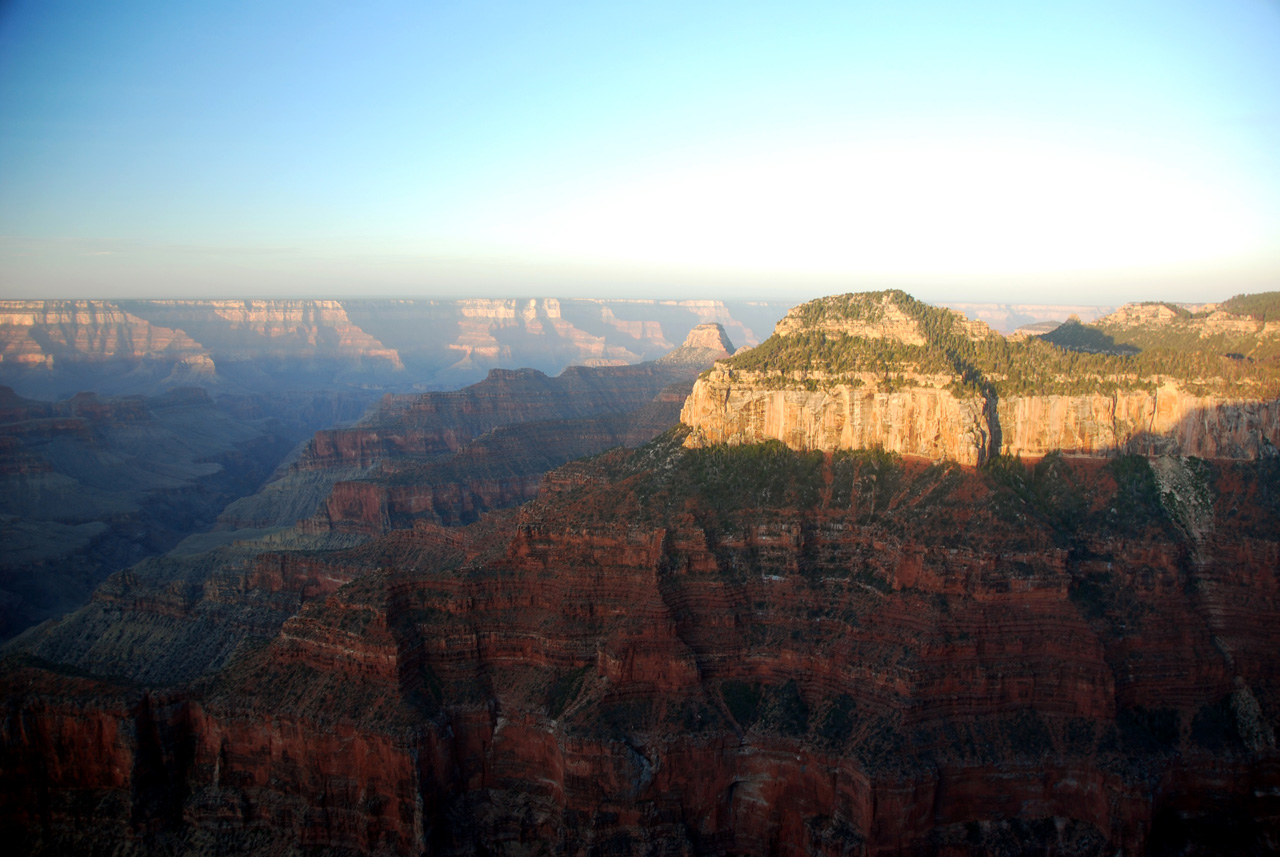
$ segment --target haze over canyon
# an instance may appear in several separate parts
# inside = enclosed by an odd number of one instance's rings
[[[894,290],[831,296],[792,307],[700,301],[7,301],[0,308],[0,498],[3,516],[0,830],[22,853],[791,855],[1270,854],[1280,843],[1280,293],[1240,296],[1216,305],[1139,304],[1106,313],[1075,307],[937,308]]]

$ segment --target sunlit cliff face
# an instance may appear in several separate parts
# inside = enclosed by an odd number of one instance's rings
[[[1001,358],[962,356],[965,345],[1003,346],[1006,341],[984,324],[926,307],[903,293],[893,291],[830,297],[796,307],[776,326],[774,337],[744,359],[721,363],[698,380],[682,412],[681,421],[693,430],[686,445],[747,444],[776,439],[797,450],[877,449],[977,466],[997,455],[1041,457],[1057,450],[1072,456],[1109,457],[1121,450],[1227,459],[1258,459],[1280,441],[1280,410],[1271,387],[1254,377],[1232,384],[1215,373],[1229,374],[1237,361],[1214,356],[1206,375],[1181,373],[1171,361],[1163,369],[1118,364],[1089,376],[1065,357],[1032,383],[997,388],[1008,380],[1014,362],[1044,359],[1024,350]],[[1195,319],[1166,305],[1127,306],[1101,322],[1107,329],[1137,326],[1155,329],[1172,326],[1196,342],[1231,333],[1265,350],[1280,326],[1220,310]],[[835,367],[819,349],[837,340],[848,353],[877,355]]]

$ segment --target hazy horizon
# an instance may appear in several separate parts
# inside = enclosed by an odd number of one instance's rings
[[[0,9],[0,298],[581,297],[800,301],[837,292],[899,287],[926,301],[1116,306],[1134,300],[1210,301],[1280,287],[1280,117],[1273,91],[1280,74],[1280,5],[1270,2],[974,4],[671,4],[617,7],[564,4],[119,3],[110,6],[16,0]]]

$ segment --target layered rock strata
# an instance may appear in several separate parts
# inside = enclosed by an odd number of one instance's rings
[[[424,404],[393,399],[360,454],[317,456],[295,474],[333,473],[362,465],[380,474],[339,482],[320,514],[295,530],[205,553],[153,559],[110,578],[87,607],[33,631],[6,649],[0,672],[0,831],[18,850],[40,853],[958,855],[1269,854],[1280,839],[1280,457],[1258,454],[1270,441],[1267,410],[1200,422],[1202,436],[1131,432],[1114,421],[1163,419],[1138,401],[1112,413],[1113,433],[1155,455],[1172,440],[1211,452],[1208,457],[1048,454],[1032,466],[1000,456],[981,469],[885,450],[1005,447],[1002,395],[977,362],[1007,356],[985,328],[928,312],[899,293],[845,297],[796,313],[801,348],[765,343],[746,362],[720,365],[728,383],[755,371],[753,392],[785,394],[744,407],[755,419],[816,447],[825,437],[879,437],[870,450],[794,451],[779,443],[692,443],[680,427],[639,448],[567,464],[545,476],[536,499],[465,525],[440,494],[447,456],[534,456],[563,429],[562,420],[510,426],[449,446],[449,432],[431,426],[441,413],[465,428],[494,418],[485,395]],[[1057,432],[1015,441],[1098,436],[1101,411],[1077,408],[1026,419],[1054,419]],[[856,423],[788,394],[844,396]],[[874,373],[839,362],[896,361]]]
[[[760,373],[718,367],[698,380],[681,413],[681,421],[693,429],[690,444],[742,444],[777,439],[798,450],[878,449],[977,466],[996,454],[1040,457],[1057,450],[1069,455],[1103,457],[1126,451],[1191,455],[1200,457],[1250,459],[1267,454],[1280,445],[1280,402],[1193,395],[1172,382],[1152,391],[1075,395],[1016,396],[994,400],[975,395],[957,395],[950,390],[951,376],[903,376],[906,389],[891,391],[878,388],[876,376],[860,384],[835,383],[824,389],[771,389],[771,378]]]
[[[498,427],[464,444],[456,453],[430,462],[388,459],[356,480],[337,481],[315,514],[300,525],[307,532],[355,532],[371,534],[412,527],[418,521],[430,521],[446,525],[468,524],[489,511],[518,505],[537,497],[545,473],[567,462],[617,446],[634,447],[646,442],[678,423],[679,412],[691,384],[672,384],[645,406],[623,414],[611,414],[574,420],[538,421]]]
[[[711,301],[607,301],[543,299],[386,300],[236,300],[98,301],[0,300],[0,381],[30,396],[57,397],[88,389],[104,393],[156,393],[172,387],[196,383],[242,394],[343,386],[395,391],[456,388],[481,380],[491,368],[530,367],[553,375],[572,365],[628,365],[662,357],[698,324],[722,324],[738,342],[754,344],[785,310],[781,305]]]
[[[500,426],[539,421],[583,418],[605,413],[623,413],[643,406],[670,384],[688,380],[706,364],[695,366],[654,362],[632,366],[602,367],[571,367],[557,377],[549,377],[536,370],[492,370],[486,380],[455,392],[387,396],[359,423],[349,428],[318,432],[295,465],[303,470],[349,465],[365,467],[385,458],[429,458],[457,452],[468,440]]]
[[[2,822],[21,848],[66,849],[97,835],[100,845],[207,853],[273,853],[294,843],[345,853],[523,854],[534,848],[560,852],[755,854],[1152,854],[1211,848],[1262,854],[1280,829],[1278,629],[1280,538],[1270,501],[1279,474],[1272,463],[1177,461],[1207,498],[1208,524],[1189,537],[1178,506],[1165,506],[1146,460],[1048,462],[988,473],[864,453],[820,457],[768,446],[687,451],[679,437],[556,470],[533,505],[461,530],[422,525],[343,552],[273,555],[180,583],[146,568],[114,585],[92,609],[31,639],[5,667]],[[229,646],[193,670],[186,639],[223,640]],[[240,617],[237,635],[198,617]]]
[[[572,367],[553,379],[536,370],[493,370],[486,380],[458,391],[384,397],[363,419],[351,427],[317,431],[295,459],[258,493],[230,505],[220,518],[220,530],[301,525],[308,532],[374,533],[425,519],[451,524],[470,522],[486,511],[524,502],[535,496],[543,473],[576,457],[593,454],[616,445],[634,445],[648,441],[677,422],[679,409],[697,372],[732,347],[719,324],[696,328],[684,345],[670,353],[680,359],[617,367]],[[710,336],[722,347],[714,350],[699,344]]]
[[[992,422],[986,401],[976,397],[959,398],[946,389],[952,378],[912,377],[908,389],[897,392],[880,391],[874,384],[836,384],[827,390],[769,389],[765,374],[719,367],[698,379],[681,412],[680,421],[691,428],[690,445],[757,443],[774,438],[797,450],[824,450],[880,448],[898,453],[977,465],[992,453]]]
[[[793,309],[778,325],[773,337],[755,351],[717,365],[698,379],[680,417],[692,430],[690,445],[755,443],[774,438],[797,450],[883,449],[898,453],[978,465],[997,455],[1040,457],[1056,450],[1072,456],[1104,457],[1127,451],[1245,459],[1271,454],[1280,443],[1280,404],[1269,386],[1250,378],[1239,354],[1217,357],[1229,378],[1181,378],[1149,372],[1136,363],[1078,369],[1074,377],[1052,368],[1055,362],[1069,368],[1072,360],[1042,344],[1038,351],[1025,341],[1001,350],[1004,341],[984,324],[923,305],[900,293],[886,292],[823,299]],[[1110,316],[1131,326],[1180,318],[1173,308],[1158,304]],[[1017,386],[1007,383],[1019,361],[1049,365]],[[1217,331],[1224,323],[1216,313],[1185,327]],[[1265,335],[1265,324],[1237,318],[1257,336]]]

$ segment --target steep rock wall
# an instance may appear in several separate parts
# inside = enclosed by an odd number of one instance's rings
[[[1152,453],[1190,455],[1207,458],[1253,459],[1280,443],[1280,403],[1194,395],[1169,382],[1153,392],[1121,392],[1110,395],[1056,396],[1020,396],[1000,401],[997,411],[1004,453],[1037,456],[1058,449],[1074,455],[1107,455],[1119,450]]]
[[[949,458],[968,464],[980,463],[989,445],[989,428],[984,417],[984,403],[979,399],[959,399],[941,387],[921,386],[895,392],[879,392],[874,385],[839,385],[826,390],[768,389],[758,385],[760,375],[718,368],[697,381],[681,413],[681,421],[693,430],[689,445],[713,443],[755,443],[770,439],[780,440],[795,449],[851,449],[879,447],[897,453],[938,459]]]
[[[205,587],[203,599],[242,609],[294,599],[221,674],[167,702],[29,666],[6,674],[0,775],[14,786],[0,820],[22,842],[56,849],[93,834],[144,850],[170,840],[197,854],[274,853],[293,844],[366,853],[521,854],[538,845],[574,854],[608,843],[610,853],[917,855],[1174,853],[1190,825],[1208,823],[1191,841],[1249,848],[1278,830],[1277,681],[1277,530],[1251,464],[1211,465],[1214,520],[1232,535],[1191,545],[1156,511],[1112,522],[1117,486],[1111,469],[1093,461],[1070,462],[1061,483],[1081,492],[1089,518],[1066,535],[979,473],[912,462],[885,469],[875,456],[846,458],[865,472],[824,461],[811,481],[825,490],[813,506],[724,507],[691,494],[679,460],[657,462],[672,478],[638,477],[631,468],[653,450],[567,466],[549,479],[544,497],[489,531],[423,527],[327,557],[267,555],[242,576]],[[64,659],[106,672],[138,659],[123,647],[109,659],[73,659],[91,635],[64,627]],[[192,618],[199,609],[137,594],[117,609]],[[133,639],[138,646],[172,646],[171,637]],[[74,810],[87,794],[95,811]]]
[[[692,429],[689,446],[717,443],[741,444],[777,439],[792,448],[824,450],[880,448],[897,453],[978,465],[995,453],[1040,457],[1056,450],[1072,455],[1105,457],[1120,451],[1190,455],[1207,458],[1254,459],[1280,444],[1280,403],[1194,395],[1169,382],[1153,392],[1141,391],[1080,395],[1014,396],[991,404],[979,396],[955,396],[944,377],[906,376],[904,387],[886,391],[872,375],[858,383],[827,383],[822,377],[785,379],[718,366],[697,381],[681,413],[681,421]],[[809,379],[817,389],[804,389]]]
[[[14,363],[30,366],[52,366],[59,361],[101,362],[115,360],[137,360],[148,357],[195,358],[206,356],[206,349],[181,330],[152,324],[109,301],[0,301],[0,363]]]
[[[458,391],[387,397],[355,427],[317,432],[294,466],[299,470],[321,470],[345,466],[365,467],[386,458],[430,458],[458,452],[469,440],[498,427],[530,422],[584,418],[597,415],[623,413],[645,406],[669,384],[689,381],[700,367],[656,362],[629,366],[603,367],[571,367],[555,378],[534,370],[492,370],[485,380]]]
[[[335,384],[388,389],[451,389],[480,380],[492,368],[533,367],[553,375],[572,365],[624,365],[659,358],[698,323],[721,323],[738,343],[754,344],[783,312],[783,306],[744,302],[732,307],[720,301],[618,301],[472,298],[453,301],[407,300],[234,300],[0,301],[0,380],[27,395],[69,394],[85,389],[115,393],[150,393],[187,383],[216,384],[225,389],[252,392],[281,389],[310,390]]]

